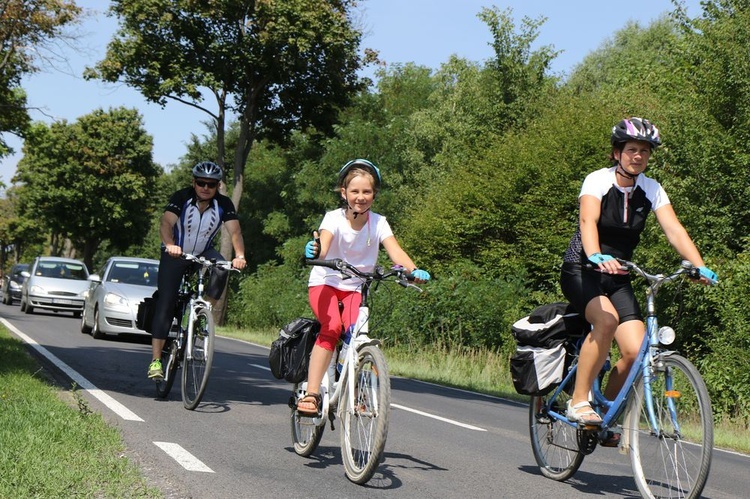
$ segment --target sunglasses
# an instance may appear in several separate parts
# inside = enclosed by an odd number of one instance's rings
[[[218,182],[208,182],[199,180],[195,180],[195,184],[200,187],[203,188],[207,187],[213,189],[217,187],[218,186]]]

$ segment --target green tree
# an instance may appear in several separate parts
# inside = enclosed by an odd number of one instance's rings
[[[121,28],[108,46],[106,58],[85,73],[87,78],[98,78],[112,82],[120,81],[139,90],[149,100],[163,105],[170,99],[207,112],[215,126],[217,151],[215,157],[219,164],[226,165],[225,135],[227,116],[235,116],[239,124],[239,132],[230,163],[233,172],[231,196],[236,206],[240,206],[244,185],[245,165],[255,140],[262,137],[281,140],[294,130],[303,130],[309,127],[330,131],[339,109],[361,85],[355,73],[361,64],[357,53],[362,33],[353,27],[349,10],[355,4],[354,0],[274,0],[197,2],[190,0],[114,0],[110,10],[121,20]],[[231,252],[231,243],[227,235],[222,235],[221,253],[228,257]],[[223,320],[224,304],[223,300],[217,304],[217,318]],[[205,102],[208,96],[213,97],[214,106]]]
[[[35,58],[39,57],[39,51],[50,45],[54,39],[63,36],[66,27],[77,22],[81,11],[72,0],[0,0],[0,133],[7,132],[23,135],[30,122],[26,107],[26,96],[21,87],[21,79],[24,75],[38,70]],[[11,152],[0,134],[0,157],[4,156]]]
[[[243,191],[244,168],[253,143],[259,137],[284,138],[294,129],[314,128],[331,130],[338,108],[348,103],[349,97],[359,86],[355,72],[360,66],[357,52],[361,35],[351,24],[348,13],[353,1],[296,0],[247,2],[236,0],[213,2],[197,2],[185,0],[115,0],[110,10],[121,19],[121,28],[108,47],[106,58],[86,73],[88,78],[99,78],[112,82],[121,81],[136,88],[149,100],[164,105],[169,99],[195,107],[207,113],[215,125],[217,151],[215,157],[222,166],[228,156],[224,149],[227,116],[236,116],[240,127],[231,162],[233,172],[232,200],[238,205]],[[213,106],[205,101],[210,95],[215,101]]]
[[[153,205],[152,187],[161,170],[152,162],[152,138],[146,133],[140,114],[134,109],[119,108],[106,111],[100,109],[81,117],[75,123],[35,124],[24,145],[24,156],[18,165],[17,178],[25,187],[23,191],[23,216],[43,220],[53,237],[69,238],[75,248],[81,251],[85,263],[91,268],[94,256],[103,241],[107,240],[112,247],[124,249],[130,245],[142,241],[152,221]]]

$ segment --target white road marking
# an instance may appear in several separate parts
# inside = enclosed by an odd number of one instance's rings
[[[476,431],[488,431],[485,429],[481,428],[442,417],[407,407],[392,403],[391,407],[403,410],[451,424],[468,429]]]
[[[416,414],[451,424],[468,429],[476,431],[488,431],[485,429],[481,428],[464,423],[442,417],[428,413],[418,410],[410,408],[397,404],[391,403],[391,407],[407,411]],[[254,364],[250,364],[251,366],[259,368],[265,370],[270,371],[270,368],[260,365]]]
[[[0,317],[0,322],[15,334],[45,357],[72,379],[80,388],[85,390],[100,401],[112,411],[123,419],[131,421],[143,422],[144,420],[131,411],[119,402],[99,389],[89,381],[46,349],[40,345],[33,339],[22,332],[5,319]]]
[[[177,462],[184,468],[189,471],[205,472],[210,473],[215,473],[212,469],[207,466],[178,444],[167,442],[156,442],[155,440],[154,444],[160,448]]]

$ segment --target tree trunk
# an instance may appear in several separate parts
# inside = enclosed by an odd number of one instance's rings
[[[254,139],[254,135],[250,131],[248,116],[253,113],[246,111],[240,125],[240,131],[235,151],[234,163],[233,188],[231,199],[238,213],[239,211],[241,198],[243,193],[244,173],[244,167],[250,152]],[[220,299],[216,301],[214,308],[214,319],[216,324],[223,325],[226,317],[227,290],[229,279]],[[220,253],[228,260],[231,258],[233,249],[230,235],[222,229]],[[247,258],[249,253],[247,245],[245,249]]]

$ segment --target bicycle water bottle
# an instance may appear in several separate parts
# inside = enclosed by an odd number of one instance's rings
[[[337,364],[336,369],[339,374],[342,372],[343,366],[347,353],[351,339],[352,335],[351,333],[353,328],[356,326],[352,325],[346,331],[342,337],[342,344],[341,346]]]

